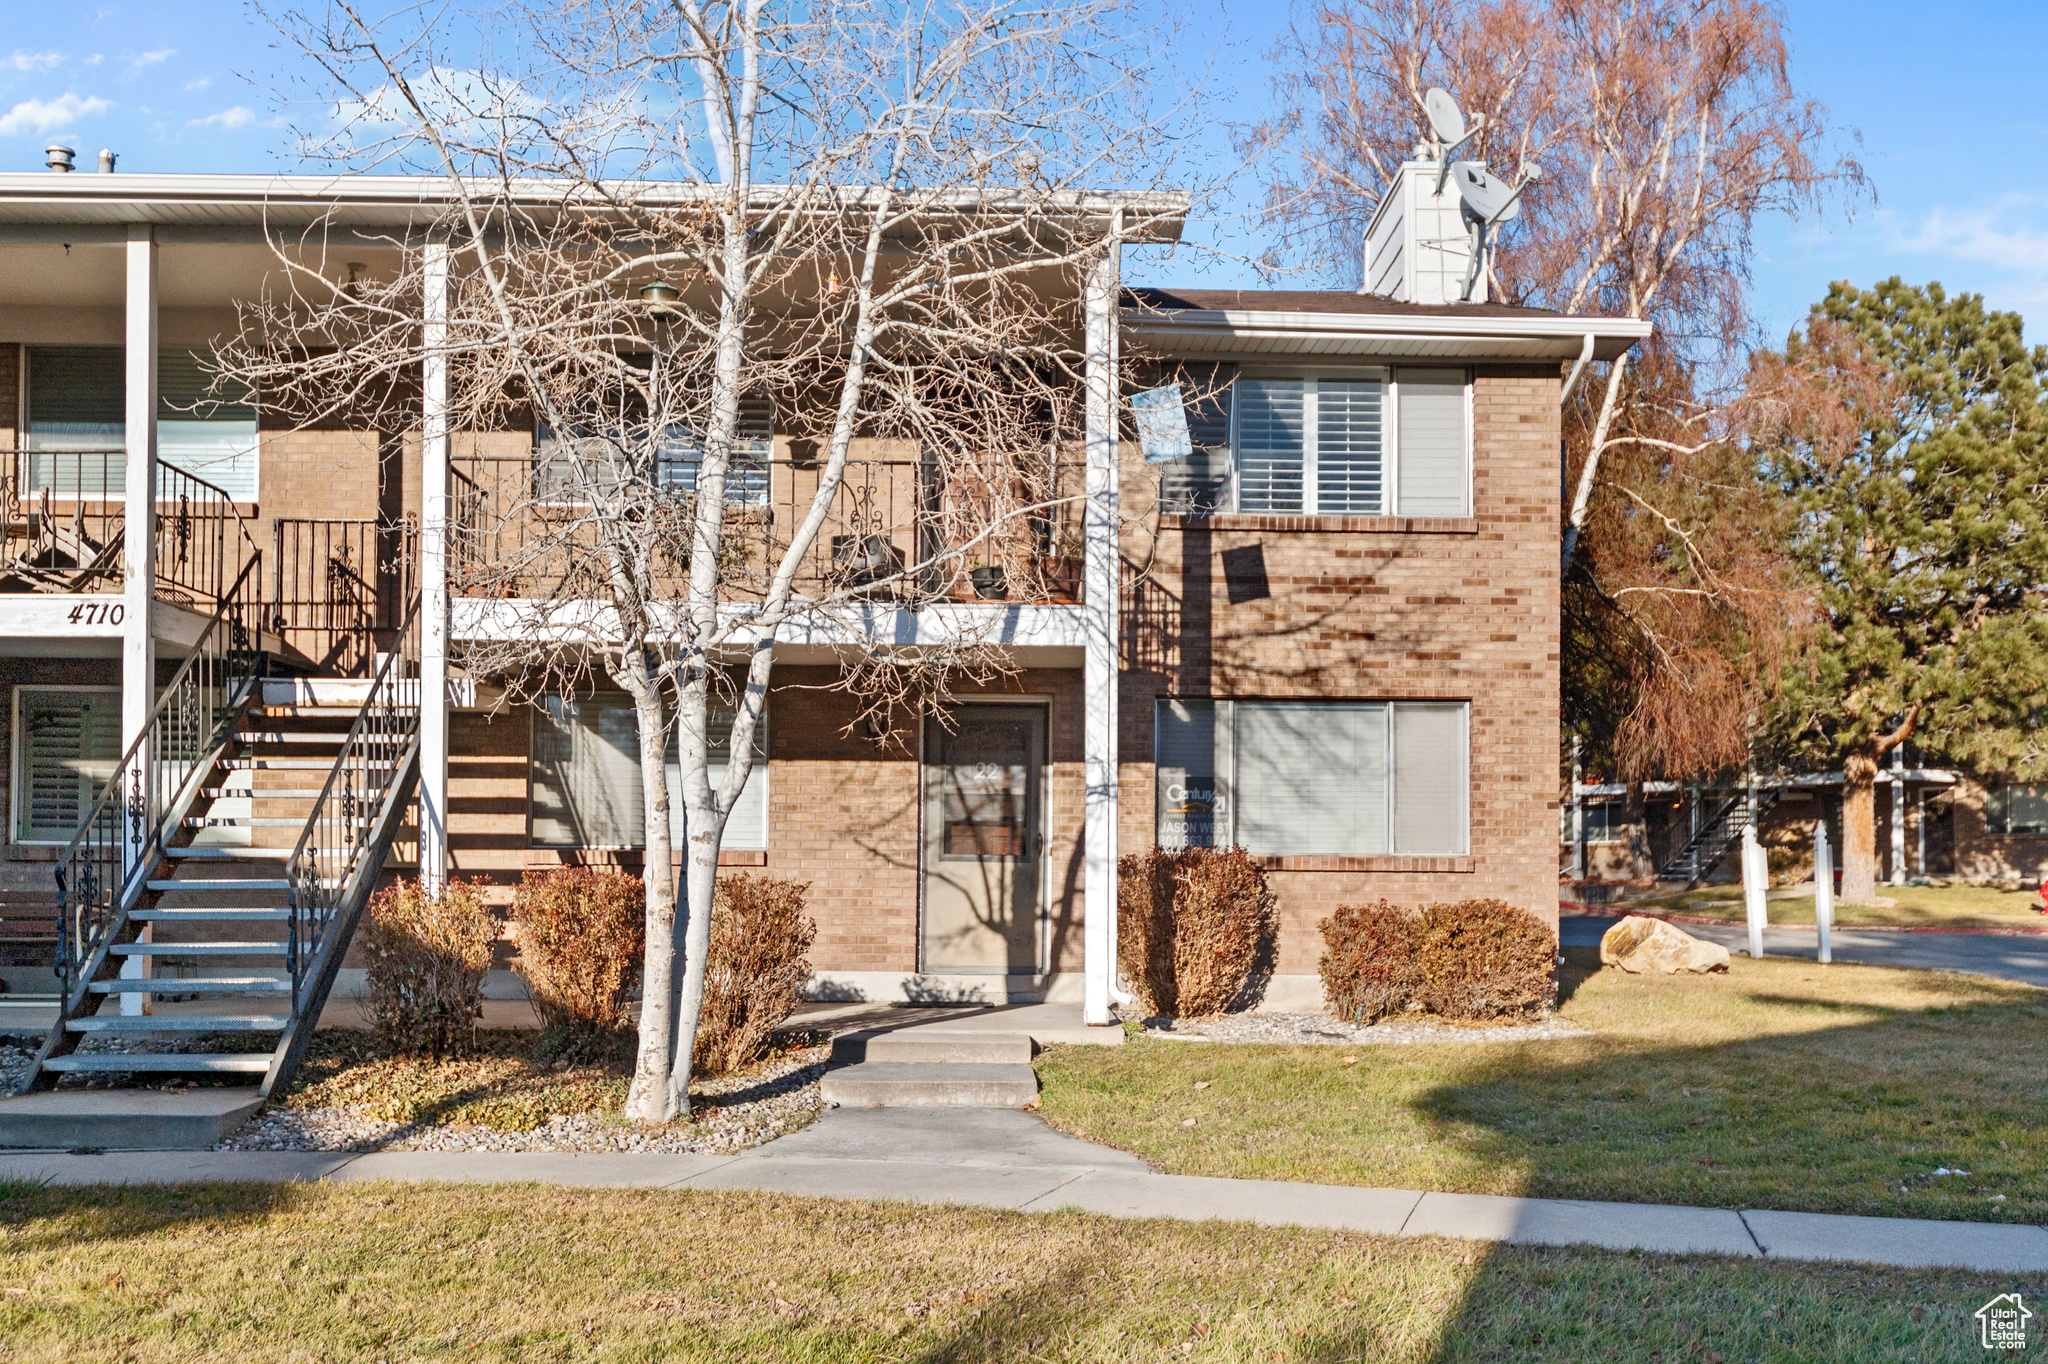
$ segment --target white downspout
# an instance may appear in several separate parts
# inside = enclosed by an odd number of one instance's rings
[[[1592,358],[1596,343],[1596,334],[1589,332],[1583,336],[1580,352],[1562,387],[1560,395],[1560,407],[1569,400]]]

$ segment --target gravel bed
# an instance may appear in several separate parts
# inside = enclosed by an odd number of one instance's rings
[[[1356,1045],[1438,1043],[1466,1044],[1571,1038],[1592,1035],[1588,1029],[1554,1016],[1528,1023],[1468,1026],[1421,1020],[1388,1019],[1372,1025],[1353,1025],[1320,1013],[1259,1012],[1199,1020],[1145,1019],[1147,1037],[1236,1043]]]
[[[0,1096],[15,1093],[27,1079],[38,1043],[30,1043],[25,1039],[8,1038],[0,1040]]]
[[[646,1130],[608,1114],[563,1115],[527,1132],[501,1132],[484,1128],[395,1123],[365,1118],[341,1108],[266,1108],[215,1150],[346,1151],[722,1153],[746,1149],[806,1126],[824,1106],[818,1087],[830,1049],[823,1045],[789,1053],[754,1071],[693,1086],[699,1116],[696,1122]]]

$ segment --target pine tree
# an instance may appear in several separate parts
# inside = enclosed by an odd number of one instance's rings
[[[1793,549],[1812,581],[1818,616],[1803,663],[1789,670],[1777,718],[1778,735],[1810,758],[1841,766],[1844,775],[1842,900],[1853,905],[1875,899],[1875,779],[1884,758],[1903,742],[1983,773],[2031,777],[2048,767],[2034,733],[2048,700],[2048,528],[2048,462],[2042,401],[2048,349],[2025,347],[2019,315],[1987,311],[1980,295],[1947,296],[1938,284],[1915,287],[1894,278],[1866,291],[1837,282],[1780,354],[1760,357],[1756,373],[1764,468],[1795,511]]]

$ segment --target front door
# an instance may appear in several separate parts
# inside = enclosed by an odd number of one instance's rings
[[[959,705],[951,714],[951,728],[935,718],[928,721],[925,735],[922,970],[935,973],[1036,973],[1039,965],[1038,931],[1042,850],[1042,790],[1047,718],[1043,706],[1020,703]]]

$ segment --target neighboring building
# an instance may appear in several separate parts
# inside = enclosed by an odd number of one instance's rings
[[[809,881],[819,995],[884,1000],[1077,998],[1106,984],[1117,847],[1240,842],[1264,859],[1279,897],[1283,933],[1269,1002],[1316,1005],[1317,922],[1342,902],[1385,898],[1404,905],[1495,895],[1555,923],[1560,400],[1567,373],[1626,353],[1647,324],[1492,305],[1414,304],[1368,294],[1130,289],[1107,321],[1127,356],[1191,383],[1192,459],[1149,466],[1130,437],[1096,507],[1120,518],[1120,583],[1093,580],[1039,602],[960,602],[955,610],[1009,612],[1015,679],[962,697],[953,727],[901,718],[888,731],[856,726],[854,701],[832,689],[834,645],[781,642],[760,766],[729,828],[721,863]],[[0,513],[0,670],[9,705],[5,924],[18,946],[3,968],[13,989],[36,989],[34,960],[47,960],[53,861],[236,579],[260,637],[315,681],[268,698],[283,714],[363,701],[362,678],[391,649],[421,582],[412,545],[445,532],[441,508],[505,479],[545,478],[548,448],[532,430],[457,434],[444,446],[412,430],[284,429],[251,401],[193,412],[201,353],[276,274],[270,239],[335,234],[320,268],[332,278],[433,213],[438,182],[379,178],[0,175],[0,444],[12,452]],[[462,679],[424,689],[419,726],[427,837],[403,830],[387,873],[422,855],[506,890],[526,871],[569,863],[638,865],[639,800],[630,708],[600,692],[513,708]],[[194,795],[193,839],[225,862],[291,847],[335,746],[282,735],[282,758]],[[927,503],[894,487],[916,464],[870,449],[848,484],[869,535],[916,555]],[[749,495],[773,507],[801,497],[807,461],[767,409],[750,412],[761,461]],[[458,563],[446,600],[429,574],[423,612],[444,611],[453,650],[497,627],[493,603],[464,598]],[[220,969],[163,915],[145,961],[181,980]],[[948,805],[949,794],[990,779],[1003,786],[1001,828]],[[136,573],[123,508],[153,503],[154,570]],[[932,622],[902,619],[882,637],[915,640]],[[1090,762],[1118,776],[1090,787]]]

